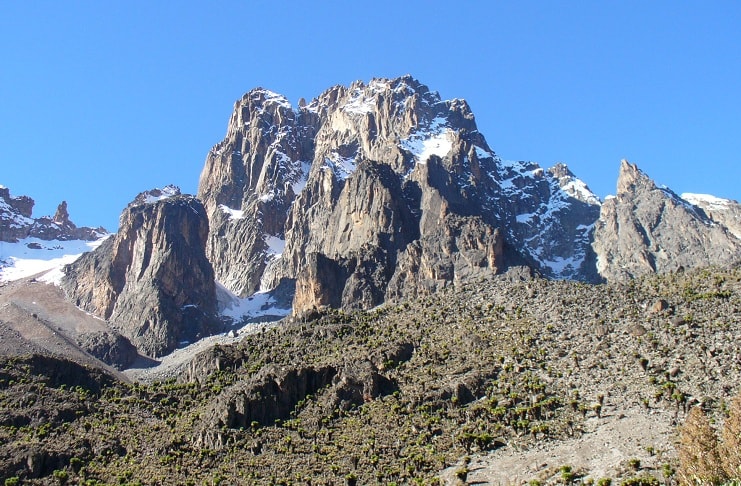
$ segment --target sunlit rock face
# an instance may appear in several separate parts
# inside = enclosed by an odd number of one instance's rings
[[[734,221],[733,205],[739,205],[728,200],[727,210],[714,212],[708,207],[701,209],[702,203],[695,200],[693,204],[666,188],[659,187],[635,165],[622,160],[617,186],[617,195],[605,200],[595,230],[593,247],[597,257],[597,271],[607,280],[624,280],[650,273],[664,273],[678,270],[711,265],[728,265],[741,261],[741,241],[722,221]]]

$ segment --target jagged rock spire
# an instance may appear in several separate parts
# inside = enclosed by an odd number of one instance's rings
[[[723,225],[711,219],[701,210],[683,199],[669,189],[659,187],[635,165],[622,160],[617,185],[617,197],[608,198],[603,205],[595,230],[593,247],[597,256],[597,268],[601,276],[609,280],[624,280],[648,273],[663,273],[683,268],[689,268],[714,264],[726,265],[741,261],[741,241]]]

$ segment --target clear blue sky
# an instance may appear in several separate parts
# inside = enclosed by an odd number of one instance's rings
[[[653,178],[679,192],[701,192],[741,200],[741,1],[628,1],[400,1],[348,2],[214,1],[0,1],[0,183],[37,200],[35,216],[50,214],[64,198],[76,224],[103,225],[114,231],[121,209],[140,191],[173,183],[194,194],[208,149],[223,138],[234,100],[257,85],[282,93],[295,104],[300,97],[313,98],[332,85],[409,73],[446,98],[467,98],[490,145],[502,158],[533,160],[546,167],[562,160],[601,197],[613,193],[621,157],[636,163]]]

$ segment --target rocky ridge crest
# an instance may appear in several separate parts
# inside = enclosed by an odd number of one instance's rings
[[[70,220],[66,200],[60,203],[53,217],[47,216],[39,218],[33,218],[32,213],[35,201],[27,196],[11,196],[8,187],[0,186],[0,241],[13,242],[30,237],[38,238],[42,240],[80,240],[93,241],[109,233],[102,227],[95,228],[87,227],[78,227]]]

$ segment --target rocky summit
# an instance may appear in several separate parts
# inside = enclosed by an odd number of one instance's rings
[[[173,186],[143,192],[123,211],[119,233],[66,268],[61,284],[70,302],[100,318],[147,356],[160,356],[224,328],[221,320],[237,323],[260,318],[279,318],[291,312],[298,316],[328,308],[369,309],[383,303],[424,297],[440,290],[522,266],[547,279],[588,282],[623,281],[639,276],[717,264],[726,266],[741,260],[741,204],[695,193],[682,197],[656,184],[634,164],[622,161],[615,195],[603,202],[562,163],[546,169],[533,162],[507,161],[498,157],[478,130],[473,112],[463,99],[445,100],[411,76],[332,87],[311,101],[292,106],[285,97],[262,88],[252,89],[235,103],[225,138],[208,152],[196,197],[183,195]],[[63,201],[53,218],[30,219],[33,199],[11,196],[4,187],[0,191],[0,220],[6,242],[32,235],[58,239],[98,235],[97,231],[72,224]],[[259,310],[248,315],[244,306]]]
[[[472,277],[497,273],[512,265],[526,263],[548,277],[593,281],[599,278],[594,269],[591,233],[600,211],[600,200],[562,164],[546,171],[535,163],[502,161],[488,146],[467,103],[459,99],[445,101],[411,76],[394,79],[380,79],[333,87],[310,102],[294,107],[282,96],[258,87],[236,102],[225,139],[210,150],[201,176],[198,195],[207,209],[211,225],[207,251],[219,281],[241,296],[276,288],[283,280],[295,283],[294,312],[323,306],[368,308],[385,301],[428,293]]]
[[[715,204],[723,207],[717,210],[706,202],[708,198],[689,196],[689,201],[681,198],[669,189],[659,187],[644,173],[635,166],[624,160],[621,164],[617,187],[617,196],[608,198],[603,205],[595,230],[593,247],[598,255],[597,268],[600,274],[608,280],[624,280],[650,273],[664,273],[681,269],[715,264],[728,265],[738,261],[741,256],[741,240],[738,236],[738,223],[741,213],[738,203],[727,201]]]

